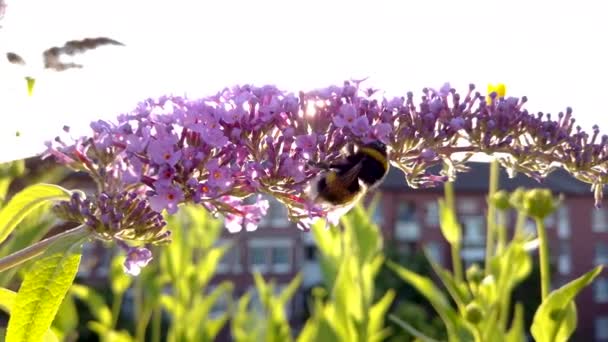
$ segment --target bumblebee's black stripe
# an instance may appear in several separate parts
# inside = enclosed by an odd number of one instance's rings
[[[383,180],[387,173],[389,168],[388,156],[384,145],[371,144],[361,147],[356,153],[349,155],[344,159],[330,165],[331,170],[316,184],[316,188],[319,198],[334,205],[342,205],[347,204],[352,201],[363,195],[362,190],[362,186],[358,183],[362,181],[366,188],[373,188]],[[355,167],[357,172],[356,177],[352,177],[352,172],[355,172]]]

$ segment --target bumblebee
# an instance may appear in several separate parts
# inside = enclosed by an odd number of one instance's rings
[[[344,158],[334,163],[328,165],[320,164],[319,166],[325,170],[311,182],[309,189],[309,195],[315,202],[324,204],[331,208],[350,208],[370,190],[375,189],[385,178],[389,170],[389,160],[387,146],[383,143],[379,141],[374,141],[370,143],[359,145],[356,151],[352,147],[350,153]]]

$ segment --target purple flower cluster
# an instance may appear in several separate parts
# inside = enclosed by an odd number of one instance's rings
[[[134,192],[125,191],[115,194],[102,193],[98,195],[87,198],[80,191],[74,191],[69,201],[62,201],[55,204],[53,208],[54,213],[60,218],[69,221],[82,223],[89,227],[100,239],[109,241],[114,240],[126,242],[143,242],[157,244],[168,242],[170,238],[170,231],[165,229],[166,222],[160,213],[153,210],[147,200],[139,196]]]
[[[268,203],[264,201],[247,202],[255,194],[272,195],[287,207],[290,219],[305,229],[314,218],[327,216],[327,212],[308,200],[305,190],[308,181],[318,173],[317,162],[331,162],[339,158],[345,145],[379,140],[389,145],[392,165],[402,170],[411,187],[436,186],[466,169],[466,162],[472,153],[501,154],[500,162],[513,172],[518,171],[540,179],[557,167],[565,168],[575,177],[593,185],[599,204],[603,185],[608,182],[608,136],[599,137],[598,128],[590,136],[574,125],[571,109],[554,117],[549,114],[532,114],[523,108],[526,98],[502,97],[493,92],[486,96],[476,91],[472,84],[463,97],[447,84],[437,90],[426,88],[417,104],[413,93],[391,99],[380,98],[374,89],[360,89],[360,81],[296,94],[282,91],[273,86],[258,87],[247,85],[224,89],[213,96],[197,99],[169,96],[142,101],[133,111],[120,115],[115,122],[98,121],[91,124],[92,135],[67,142],[59,138],[48,144],[48,153],[71,167],[88,172],[99,184],[100,192],[111,196],[127,191],[147,200],[152,211],[175,213],[182,202],[199,203],[213,213],[222,214],[230,231],[253,230],[266,212]],[[446,162],[449,169],[437,175],[428,173],[429,166]]]

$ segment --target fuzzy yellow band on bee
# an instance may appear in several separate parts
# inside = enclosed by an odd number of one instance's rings
[[[386,156],[384,155],[379,151],[373,148],[369,147],[363,147],[359,150],[380,163],[385,167],[385,170],[388,166],[388,161]]]

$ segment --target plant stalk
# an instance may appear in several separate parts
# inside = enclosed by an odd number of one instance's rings
[[[547,236],[545,227],[544,220],[536,218],[536,224],[538,233],[539,245],[539,252],[541,280],[541,297],[543,301],[547,298],[550,288],[550,268],[549,249]]]
[[[115,329],[119,318],[120,312],[123,296],[122,292],[121,294],[115,294],[113,299],[112,308],[112,324],[110,328]]]
[[[461,256],[462,230],[459,234],[460,237],[456,243],[450,244],[451,255],[452,259],[452,263],[455,279],[459,282],[464,281],[464,275],[462,261]],[[445,197],[446,205],[454,216],[455,221],[457,221],[457,212],[455,204],[454,186],[452,182],[446,182],[444,186]],[[460,224],[457,229],[461,230]]]
[[[494,254],[494,245],[496,225],[495,222],[496,215],[495,214],[495,207],[490,199],[491,199],[498,190],[499,182],[499,164],[495,158],[490,164],[490,174],[488,198],[487,204],[488,206],[487,221],[485,267],[485,272],[487,276],[490,272],[490,265],[491,259]]]
[[[27,247],[0,259],[0,272],[2,272],[24,263],[42,254],[53,244],[67,238],[84,237],[89,234],[88,228],[83,225],[77,227],[50,237],[35,243]]]

